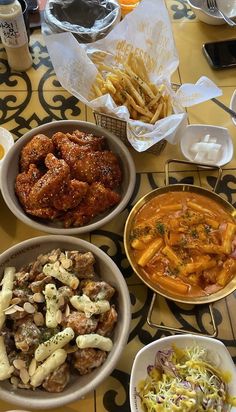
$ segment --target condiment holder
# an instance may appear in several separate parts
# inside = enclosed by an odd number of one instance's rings
[[[227,129],[219,126],[195,124],[187,126],[180,139],[180,148],[184,157],[190,161],[205,164],[211,164],[217,166],[222,166],[231,161],[233,154],[233,145],[231,137]]]
[[[4,159],[7,153],[13,145],[14,144],[14,140],[12,134],[6,129],[2,127],[0,127],[0,173],[1,171],[1,167]]]

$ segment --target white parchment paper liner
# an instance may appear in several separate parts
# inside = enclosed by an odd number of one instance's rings
[[[137,151],[141,152],[146,150],[163,139],[173,144],[177,144],[177,132],[186,122],[187,115],[184,108],[195,105],[221,95],[222,91],[209,79],[203,76],[194,84],[183,84],[177,92],[173,91],[171,84],[171,76],[178,67],[179,61],[174,41],[169,17],[164,0],[142,0],[139,6],[122,20],[105,38],[90,44],[79,44],[71,33],[53,34],[45,38],[47,47],[58,79],[64,88],[92,109],[109,114],[127,121],[127,137],[130,143]],[[142,56],[151,82],[158,84],[165,83],[171,97],[173,108],[173,114],[163,119],[159,120],[153,125],[130,119],[130,114],[125,106],[117,106],[109,94],[90,100],[91,87],[97,75],[97,62],[121,67],[131,51]]]

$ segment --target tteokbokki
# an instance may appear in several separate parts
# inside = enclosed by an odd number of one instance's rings
[[[129,234],[130,253],[131,257],[142,276],[163,290],[180,296],[197,297],[210,295],[225,287],[236,274],[236,224],[233,217],[223,206],[212,198],[198,193],[185,191],[177,191],[173,190],[156,196],[147,201],[138,211],[134,217]]]

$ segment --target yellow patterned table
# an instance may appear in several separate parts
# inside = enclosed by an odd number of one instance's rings
[[[108,253],[120,268],[129,287],[132,305],[132,321],[128,343],[113,373],[94,391],[89,394],[85,398],[67,406],[52,410],[52,412],[106,412],[129,412],[129,399],[128,395],[130,371],[135,354],[142,346],[169,333],[151,328],[146,322],[147,314],[153,293],[145,287],[133,273],[126,259],[123,246],[123,227],[130,209],[141,196],[151,189],[164,185],[164,163],[169,158],[182,158],[179,148],[168,144],[161,155],[157,157],[151,154],[140,154],[130,150],[136,164],[137,176],[135,189],[129,205],[116,220],[85,237]],[[0,125],[5,127],[13,133],[16,139],[28,130],[43,123],[61,119],[77,119],[94,121],[92,112],[75,98],[62,88],[57,80],[40,32],[36,30],[31,33],[30,47],[33,58],[33,67],[26,73],[19,74],[10,72],[2,45],[0,43]],[[228,106],[232,94],[236,87],[236,69],[213,71],[208,65],[201,51],[203,42],[235,37],[236,30],[226,26],[209,26],[198,21],[190,9],[185,0],[166,0],[171,20],[181,65],[171,80],[178,83],[195,82],[201,75],[206,75],[222,88],[223,96],[219,99]],[[163,324],[208,333],[212,331],[207,308],[186,306],[159,298],[154,309],[153,320]],[[236,326],[234,313],[236,306],[235,294],[214,304],[214,313],[218,329],[218,338],[226,344],[236,363]],[[29,228],[16,219],[6,206],[0,194],[0,252],[23,240],[45,234]],[[236,130],[229,115],[210,101],[188,109],[189,123],[213,124],[227,127],[235,140]],[[184,166],[178,166],[171,172],[171,183],[182,182],[213,188],[216,178],[215,173],[210,171],[206,172]],[[225,166],[220,184],[220,194],[236,205],[236,156]],[[1,401],[0,412],[10,409],[14,406]]]

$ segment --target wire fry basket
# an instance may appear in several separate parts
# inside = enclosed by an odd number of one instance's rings
[[[110,131],[114,134],[119,138],[120,138],[123,143],[129,147],[131,147],[131,146],[127,138],[127,122],[123,120],[119,119],[107,114],[102,113],[95,111],[93,111],[94,116],[96,124]],[[164,149],[166,145],[166,140],[162,140],[154,145],[145,151],[152,153],[159,156]]]

